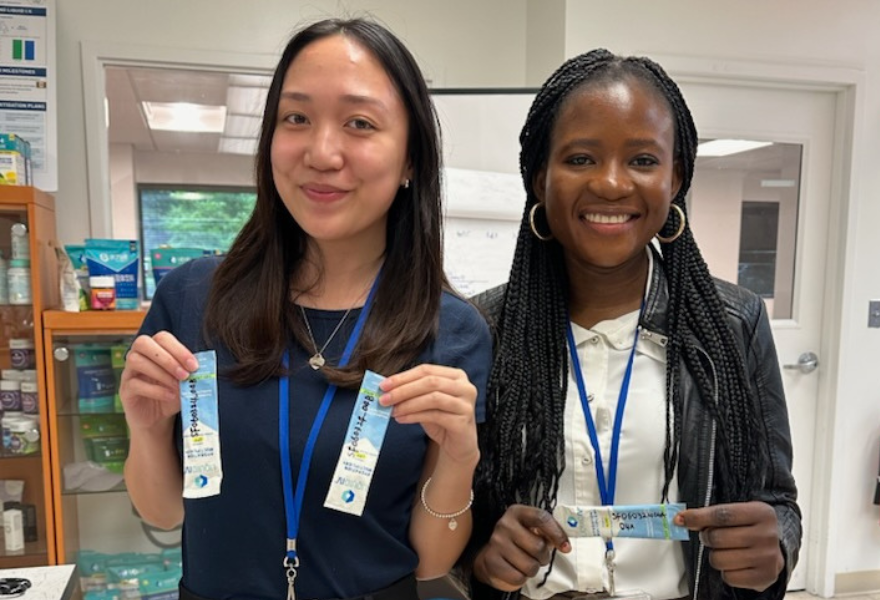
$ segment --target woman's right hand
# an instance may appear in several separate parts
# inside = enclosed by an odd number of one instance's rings
[[[523,587],[527,580],[537,575],[541,567],[549,564],[553,547],[564,553],[570,552],[571,546],[567,535],[549,512],[538,508],[522,505],[511,505],[496,525],[489,542],[478,554],[474,562],[474,574],[481,581],[499,590],[506,591],[514,591]]]
[[[170,333],[166,331],[161,331],[152,336],[141,335],[134,341],[127,355],[120,383],[120,396],[130,429],[146,431],[169,423],[180,410],[179,384],[198,368],[198,363],[193,354]]]

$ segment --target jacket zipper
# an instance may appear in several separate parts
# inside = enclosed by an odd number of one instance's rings
[[[704,498],[703,507],[709,506],[711,499],[711,493],[714,483],[714,462],[716,447],[717,421],[713,419],[711,427],[709,461],[709,467],[706,491]],[[701,539],[699,544],[695,572],[694,592],[692,596],[693,600],[697,600],[701,577],[705,547]],[[714,363],[709,355],[700,347],[696,346],[697,350],[704,354],[712,369],[713,383],[713,401],[716,407],[718,407],[718,389],[717,374]]]

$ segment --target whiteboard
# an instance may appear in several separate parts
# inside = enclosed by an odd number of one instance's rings
[[[441,125],[443,141],[444,181],[444,265],[449,280],[461,294],[470,296],[507,281],[526,197],[519,171],[519,134],[534,96],[533,90],[434,90],[433,98]]]

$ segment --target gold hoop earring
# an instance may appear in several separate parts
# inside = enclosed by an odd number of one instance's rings
[[[663,243],[672,243],[680,237],[684,231],[686,223],[686,219],[685,214],[681,207],[673,203],[670,207],[678,213],[679,220],[679,224],[675,234],[669,237],[663,237],[658,234],[656,236],[657,240]]]
[[[531,229],[533,233],[539,240],[544,241],[549,241],[553,239],[552,233],[548,235],[542,235],[536,227],[535,220],[535,213],[538,208],[543,206],[543,202],[537,202],[531,207],[529,214],[529,221]]]

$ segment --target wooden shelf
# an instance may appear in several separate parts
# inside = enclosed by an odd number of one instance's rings
[[[15,208],[19,207],[22,211],[26,210],[27,204],[34,204],[54,212],[55,206],[54,197],[30,186],[12,186],[0,185],[0,211],[6,212],[11,208]]]
[[[138,330],[145,315],[146,311],[95,311],[69,312],[57,310],[48,310],[43,312],[43,327],[56,333],[67,333],[71,332],[77,335],[88,335],[92,333],[104,334],[117,332],[130,334]]]
[[[37,557],[41,556],[45,557],[47,554],[47,546],[45,538],[35,542],[26,542],[24,548],[19,551],[10,552],[6,551],[4,546],[0,544],[0,561],[5,558],[15,558],[33,556]]]
[[[0,450],[0,460],[23,460],[35,458],[41,458],[40,452],[25,454],[17,454],[6,452]]]

